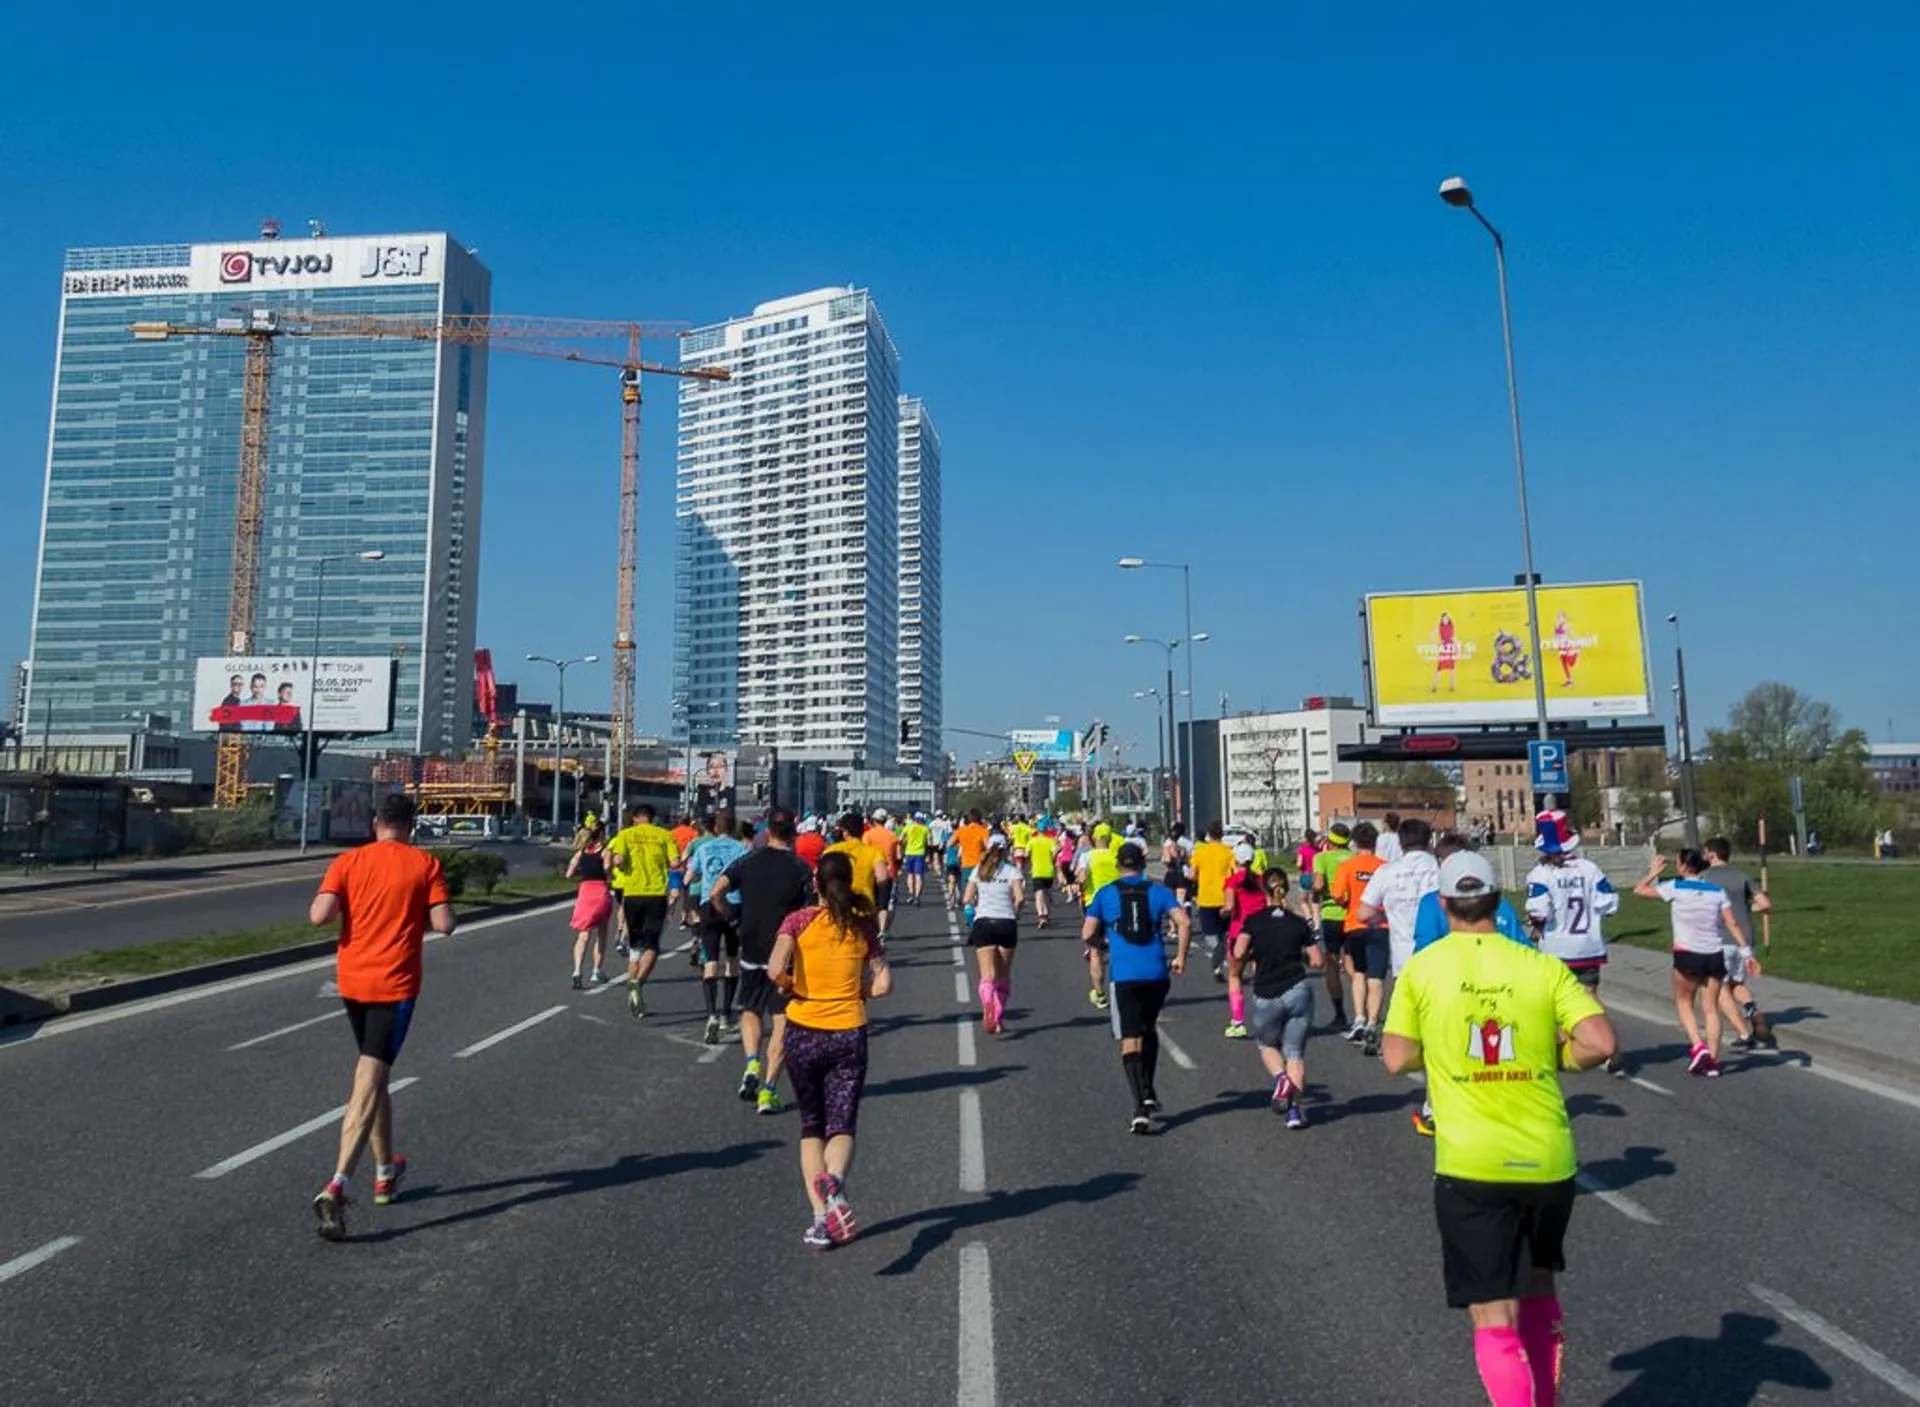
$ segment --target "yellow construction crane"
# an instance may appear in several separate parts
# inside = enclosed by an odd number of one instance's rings
[[[229,602],[229,649],[236,654],[253,650],[258,610],[260,550],[267,467],[265,454],[274,340],[281,336],[378,339],[496,346],[505,351],[619,370],[622,408],[621,477],[614,649],[613,740],[623,792],[630,761],[635,707],[634,629],[642,376],[647,373],[718,381],[731,378],[725,368],[683,369],[649,361],[640,355],[644,340],[677,336],[685,325],[511,315],[389,316],[296,309],[260,309],[200,327],[148,321],[131,325],[136,340],[163,341],[175,336],[216,336],[246,338],[240,476],[237,489]],[[242,734],[222,733],[219,740],[215,805],[235,805],[244,800],[249,745]]]

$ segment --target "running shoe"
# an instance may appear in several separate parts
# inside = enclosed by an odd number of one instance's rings
[[[1091,988],[1089,992],[1089,1000],[1091,1005],[1100,1010],[1104,1011],[1108,1009],[1109,1003],[1107,994],[1104,988]]]
[[[584,989],[584,981],[582,976],[578,971],[572,975],[571,984],[572,991],[580,991]]]
[[[1347,1042],[1357,1044],[1363,1042],[1367,1031],[1367,1023],[1363,1020],[1356,1019],[1351,1025],[1347,1031],[1344,1038]]]
[[[1719,1078],[1723,1073],[1723,1069],[1718,1061],[1709,1055],[1702,1073],[1705,1078]]]
[[[707,1017],[703,1035],[703,1044],[710,1046],[719,1044],[722,1035],[723,1027],[720,1017],[716,1015]]]
[[[1271,1101],[1276,1113],[1292,1104],[1298,1092],[1297,1088],[1284,1070],[1276,1079]]]
[[[1758,1043],[1750,1036],[1738,1034],[1727,1041],[1728,1049],[1741,1053],[1749,1052],[1755,1048]]]
[[[629,982],[629,991],[628,1006],[630,1015],[637,1019],[645,1016],[647,1009],[640,982]]]
[[[1626,1079],[1629,1075],[1629,1070],[1624,1060],[1616,1054],[1608,1059],[1603,1066],[1607,1073],[1618,1079]]]
[[[1227,979],[1226,966],[1224,960],[1215,964],[1213,968],[1213,974],[1214,980],[1218,983],[1225,983]]]
[[[823,1221],[815,1220],[803,1234],[803,1245],[822,1250],[831,1249],[834,1244]]]
[[[1224,1037],[1228,1039],[1247,1039],[1249,1035],[1248,1029],[1242,1021],[1230,1021],[1224,1031]]]
[[[1363,1055],[1370,1058],[1378,1056],[1380,1052],[1382,1032],[1378,1025],[1370,1025],[1366,1029],[1363,1041],[1362,1050]]]
[[[756,1095],[756,1114],[761,1115],[776,1115],[784,1111],[785,1106],[777,1092],[773,1089],[761,1087]]]
[[[1688,1066],[1688,1074],[1693,1075],[1701,1075],[1706,1065],[1712,1063],[1712,1057],[1706,1044],[1700,1044],[1692,1048]]]
[[[1307,1120],[1303,1110],[1296,1104],[1288,1106],[1285,1119],[1286,1127],[1290,1130],[1297,1130],[1304,1129],[1307,1125]]]
[[[1432,1116],[1422,1110],[1414,1110],[1411,1116],[1413,1125],[1417,1133],[1424,1137],[1434,1137],[1435,1127]]]
[[[760,1090],[762,1064],[757,1058],[748,1062],[737,1092],[739,1099],[745,1102],[753,1102]]]
[[[403,1155],[395,1155],[391,1175],[387,1177],[376,1177],[374,1184],[373,1203],[377,1206],[386,1206],[396,1200],[407,1171],[407,1158]]]
[[[589,984],[596,989],[608,985],[610,979],[604,971],[596,971],[589,978]]]
[[[331,1241],[344,1241],[347,1236],[346,1211],[349,1201],[345,1188],[336,1186],[330,1182],[313,1200],[312,1204],[317,1224],[317,1233],[323,1239]]]
[[[1343,1003],[1335,1003],[1329,1028],[1337,1030],[1348,1024],[1348,1022]]]
[[[845,1245],[857,1236],[857,1224],[852,1210],[845,1197],[843,1183],[832,1174],[823,1172],[814,1179],[814,1190],[825,1205],[824,1222],[827,1234],[835,1245]]]
[[[1130,1121],[1129,1130],[1134,1135],[1148,1135],[1151,1131],[1151,1117],[1144,1104],[1137,1108]]]

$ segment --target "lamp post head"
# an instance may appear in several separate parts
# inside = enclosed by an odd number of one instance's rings
[[[1130,634],[1124,637],[1123,642],[1130,645],[1144,642],[1142,637]]]
[[[1117,559],[1117,566],[1122,569],[1138,569],[1145,565],[1144,559],[1138,557],[1128,556]]]
[[[1444,179],[1439,188],[1439,196],[1449,205],[1458,208],[1472,209],[1474,205],[1474,198],[1470,188],[1462,177],[1454,176]]]
[[[589,654],[582,657],[579,662],[584,663],[592,663],[597,662],[598,658],[597,654]]]
[[[539,662],[544,660],[544,657],[536,653],[528,653],[525,658],[531,662]]]
[[[384,550],[377,549],[363,551],[358,554],[359,560],[375,562],[384,560],[385,554]]]
[[[1191,640],[1196,643],[1203,643],[1210,639],[1210,632],[1199,632],[1191,635]]]
[[[1666,619],[1669,624],[1677,625],[1679,621],[1679,617],[1677,613],[1671,613],[1667,615]]]

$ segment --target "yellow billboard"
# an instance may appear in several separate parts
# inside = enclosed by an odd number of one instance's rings
[[[1524,587],[1369,595],[1365,601],[1370,678],[1375,721],[1382,725],[1474,724],[1530,721],[1535,718],[1534,671]],[[1633,582],[1538,587],[1537,592],[1548,718],[1566,720],[1645,716],[1652,713],[1641,588]]]

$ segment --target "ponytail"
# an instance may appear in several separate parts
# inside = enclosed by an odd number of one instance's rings
[[[984,855],[978,868],[976,878],[983,882],[991,881],[1001,868],[1004,858],[1004,851],[998,847],[989,847]]]
[[[835,926],[845,934],[864,932],[874,918],[875,908],[873,901],[854,889],[852,861],[845,851],[831,851],[822,855],[817,872],[817,883],[822,906]]]

